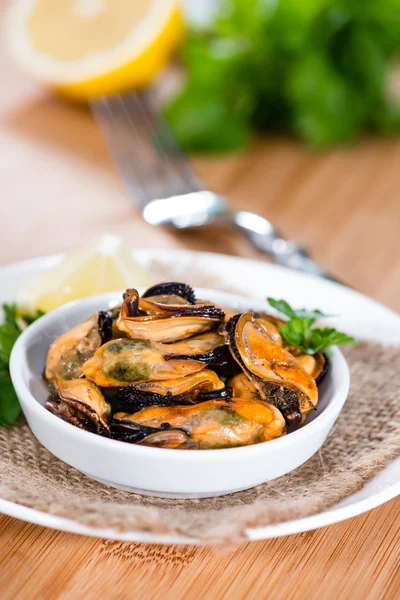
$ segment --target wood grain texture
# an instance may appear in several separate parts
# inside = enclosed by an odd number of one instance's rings
[[[60,599],[71,600],[107,598],[151,600],[161,598],[177,600],[235,598],[281,600],[347,599],[358,600],[397,599],[400,586],[400,502],[395,500],[364,515],[315,532],[273,540],[228,547],[153,546],[106,541],[53,531],[0,516],[0,596],[2,600]],[[94,235],[107,230],[122,235],[131,246],[191,248],[257,257],[246,241],[227,231],[173,234],[146,226],[131,206],[89,112],[51,98],[14,71],[0,47],[0,70],[2,74],[2,92],[0,100],[0,139],[1,213],[0,260],[1,264],[47,253],[70,250]],[[307,246],[318,263],[361,290],[399,310],[400,240],[400,139],[369,139],[354,147],[315,154],[290,139],[273,138],[257,141],[246,155],[220,158],[195,158],[194,165],[210,186],[227,195],[234,206],[245,206],[266,215],[289,237]]]

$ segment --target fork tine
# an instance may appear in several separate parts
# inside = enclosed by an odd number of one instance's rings
[[[120,110],[117,103],[111,99],[106,97],[100,97],[91,101],[91,108],[102,130],[111,151],[129,188],[133,189],[134,194],[139,200],[142,206],[146,205],[152,196],[149,189],[149,183],[153,179],[145,177],[146,165],[143,161],[143,153],[137,151],[134,157],[126,148],[130,148],[130,144],[126,145],[126,127],[123,126],[125,121],[121,117]]]
[[[168,194],[171,187],[168,174],[163,172],[161,163],[155,152],[154,147],[149,139],[148,131],[142,125],[140,114],[136,111],[127,106],[125,97],[119,95],[114,97],[112,101],[117,108],[120,119],[121,132],[123,140],[124,151],[130,164],[133,173],[141,182],[142,189],[144,189],[149,200]]]
[[[172,169],[179,180],[183,180],[191,187],[193,191],[204,189],[204,187],[194,173],[187,160],[182,153],[172,133],[161,112],[157,109],[154,96],[150,90],[137,94],[132,94],[131,97],[136,103],[157,145],[157,149],[164,161],[167,167]]]
[[[146,205],[150,200],[185,194],[203,189],[174,142],[173,136],[157,114],[157,110],[149,104],[151,100],[150,96],[132,94],[122,96],[102,97],[92,101],[92,109],[102,128],[114,156],[128,185],[132,187],[142,206]]]
[[[196,191],[201,188],[198,183],[186,176],[182,169],[178,169],[172,155],[164,150],[164,146],[148,112],[146,102],[142,96],[137,94],[129,94],[131,95],[120,96],[120,101],[125,113],[127,123],[130,128],[133,135],[140,137],[148,152],[147,168],[151,162],[150,175],[154,180],[155,174],[158,179],[159,188],[153,198],[157,197],[161,198]]]
[[[140,154],[140,175],[146,182],[146,187],[149,199],[161,198],[175,194],[182,186],[180,181],[176,181],[171,170],[166,169],[163,161],[156,150],[155,144],[150,135],[149,130],[137,106],[128,104],[128,97],[120,96],[114,100],[118,101],[121,111],[121,117],[124,121],[125,148],[127,153],[130,153],[132,162],[132,168],[135,172],[136,156]]]

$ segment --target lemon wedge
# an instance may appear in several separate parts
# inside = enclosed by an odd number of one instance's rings
[[[47,312],[69,301],[110,291],[114,291],[132,287],[149,286],[152,282],[151,276],[133,259],[131,250],[123,245],[121,238],[110,235],[104,235],[99,239],[86,247],[63,258],[61,262],[22,288],[17,295],[16,302],[20,311],[32,313],[39,309]]]
[[[179,0],[13,0],[7,16],[6,32],[10,47],[16,60],[34,77],[68,97],[78,100],[85,100],[98,95],[116,93],[145,86],[168,61],[182,38],[184,29]]]

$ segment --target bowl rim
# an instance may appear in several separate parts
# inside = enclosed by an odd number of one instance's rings
[[[347,362],[342,353],[336,346],[328,348],[326,352],[331,360],[338,366],[341,376],[341,381],[325,409],[310,422],[288,434],[275,439],[245,446],[202,450],[159,448],[132,444],[98,435],[74,426],[51,413],[39,402],[31,392],[24,378],[22,370],[24,366],[37,379],[37,374],[33,373],[27,363],[26,345],[31,340],[50,323],[57,317],[65,315],[78,306],[91,306],[93,302],[101,302],[110,303],[115,296],[121,296],[122,292],[118,290],[71,301],[47,313],[26,328],[21,334],[14,345],[10,358],[10,375],[23,411],[25,403],[32,410],[39,419],[47,425],[59,430],[63,435],[75,436],[83,442],[90,443],[99,448],[113,448],[136,456],[140,455],[156,457],[157,452],[160,456],[190,460],[201,457],[207,460],[214,460],[217,452],[220,458],[238,454],[251,455],[266,451],[272,452],[299,442],[321,428],[330,421],[331,414],[337,409],[339,414],[347,398],[350,385],[350,374]],[[262,303],[259,298],[248,297],[238,294],[210,288],[194,287],[195,291],[200,294],[206,293],[217,294],[225,297],[232,302],[248,303],[249,305]],[[164,450],[168,450],[167,456]]]

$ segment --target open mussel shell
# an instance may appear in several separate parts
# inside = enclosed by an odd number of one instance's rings
[[[204,370],[180,379],[165,381],[158,381],[141,383],[134,386],[127,386],[118,390],[113,398],[113,402],[123,410],[135,412],[149,406],[159,406],[188,405],[209,400],[211,398],[227,398],[231,396],[231,390],[224,385],[215,372],[205,369]]]
[[[83,378],[71,380],[64,380],[58,379],[53,382],[53,393],[45,405],[48,410],[65,421],[85,430],[107,436],[111,435],[108,423],[111,416],[111,408],[109,403],[105,399],[99,388],[92,382]]]
[[[118,413],[114,416],[112,428],[114,432],[114,424],[137,431],[136,427],[145,427],[160,430],[178,430],[184,432],[191,442],[201,449],[224,448],[252,444],[266,441],[279,437],[285,433],[285,420],[277,408],[260,400],[233,398],[229,400],[214,399],[190,406],[162,406],[146,408],[134,414]],[[165,437],[161,436],[162,447],[177,447],[169,444]],[[158,445],[157,438],[151,438],[152,445]],[[148,441],[145,435],[142,444]],[[186,443],[182,435],[182,443]]]
[[[243,313],[235,316],[226,323],[224,330],[232,354],[258,391],[262,399],[276,406],[281,411],[289,427],[303,422],[307,413],[315,407],[318,401],[318,391],[314,378],[304,370],[293,355],[272,341],[270,333],[265,326],[265,320],[252,313]]]
[[[156,297],[161,297],[165,298],[165,303],[169,302],[167,296],[173,296],[182,298],[190,304],[195,304],[196,298],[194,290],[188,285],[184,283],[176,282],[165,282],[149,287],[142,295],[143,298]]]
[[[178,303],[160,302],[146,298],[139,298],[138,291],[132,288],[126,291],[123,296],[124,301],[121,308],[121,312],[117,324],[118,328],[132,338],[168,343],[184,339],[197,334],[215,329],[224,320],[224,314],[222,310],[209,303],[198,303],[192,304],[183,299]]]

